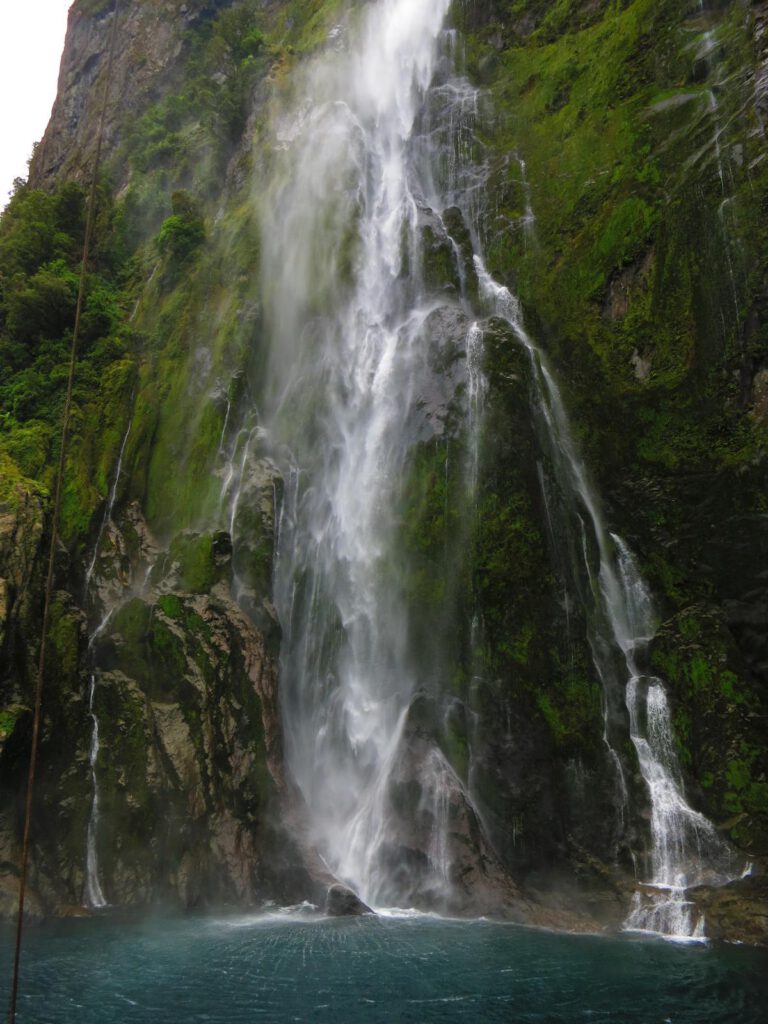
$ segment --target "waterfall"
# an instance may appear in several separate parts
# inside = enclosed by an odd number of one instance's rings
[[[464,311],[463,341],[467,488],[474,492],[480,469],[480,436],[487,385],[482,372],[483,315],[505,319],[531,358],[541,437],[562,499],[578,576],[586,579],[590,646],[604,692],[604,741],[615,775],[619,825],[623,829],[633,809],[619,744],[628,731],[647,791],[651,818],[649,857],[638,870],[646,881],[626,926],[674,936],[698,936],[704,928],[684,896],[688,886],[733,878],[733,855],[712,824],[686,803],[664,683],[646,672],[647,650],[657,628],[650,596],[629,548],[609,531],[575,443],[557,382],[547,361],[524,327],[518,298],[488,274],[481,256],[483,198],[488,172],[474,129],[481,95],[464,79],[450,74],[458,43],[453,33],[444,33],[443,68],[438,43],[449,0],[384,0],[367,8],[356,40],[334,33],[334,49],[308,68],[292,108],[277,120],[273,183],[266,194],[263,236],[263,295],[271,348],[265,400],[266,426],[286,484],[277,529],[274,596],[283,631],[280,672],[286,762],[306,806],[309,840],[331,872],[372,904],[407,899],[392,852],[398,823],[392,786],[413,759],[408,714],[422,683],[408,640],[409,628],[397,547],[399,497],[412,446],[430,434],[418,383],[425,371],[425,343],[430,317],[446,306]],[[425,851],[431,890],[450,887],[452,853],[448,830],[455,796],[471,804],[468,793],[435,743],[414,760],[419,797],[408,813],[429,825]],[[458,285],[450,297],[427,281],[419,235],[425,219],[452,247]],[[526,202],[519,228],[530,241],[535,223],[524,161],[516,156]]]
[[[88,714],[92,724],[89,764],[92,788],[91,805],[86,834],[85,881],[84,899],[87,906],[97,909],[104,908],[107,904],[101,885],[97,849],[97,837],[99,821],[99,794],[97,764],[100,747],[99,734],[99,721],[94,704],[96,688],[96,675],[91,672],[88,694]],[[123,459],[132,424],[129,420],[119,451],[114,477],[109,491],[104,513],[94,546],[92,557],[86,572],[85,587],[87,593],[91,584],[104,532],[112,517],[122,470]],[[92,663],[92,648],[95,640],[104,628],[112,613],[110,608],[89,639],[87,658]]]
[[[99,721],[94,709],[95,675],[91,673],[89,690],[88,709],[92,724],[92,732],[89,762],[92,785],[92,798],[86,838],[86,866],[85,899],[88,906],[94,908],[102,908],[106,906],[106,902],[100,881],[96,841],[99,818],[99,792],[96,765],[100,747],[99,738]]]
[[[468,384],[468,403],[467,430],[469,438],[469,450],[468,485],[470,493],[474,495],[477,489],[480,460],[480,442],[482,415],[487,391],[487,381],[482,370],[483,334],[481,327],[477,322],[473,322],[468,332],[466,348]]]
[[[264,291],[272,343],[268,396],[277,396],[265,417],[286,484],[280,517],[274,595],[283,631],[280,671],[286,761],[308,811],[310,839],[332,874],[354,888],[370,904],[408,899],[398,886],[391,854],[391,778],[402,766],[402,739],[418,678],[407,646],[408,628],[396,551],[398,491],[412,445],[424,435],[425,423],[415,383],[424,372],[424,334],[429,317],[444,301],[424,285],[418,243],[419,220],[428,183],[414,155],[413,129],[436,66],[439,35],[450,0],[385,0],[368,8],[353,47],[337,41],[336,50],[309,69],[302,93],[308,97],[276,127],[279,170],[268,201],[263,238]],[[423,818],[439,833],[446,806],[440,788],[459,781],[434,751],[419,773]],[[447,869],[444,840],[437,834],[430,843],[435,858],[428,871],[437,889]]]
[[[593,494],[585,468],[575,448],[562,398],[546,359],[524,329],[519,303],[509,290],[492,280],[479,257],[475,257],[481,293],[491,311],[506,320],[530,356],[539,408],[545,425],[544,438],[559,486],[574,504],[573,515],[582,534],[583,566],[592,586],[596,614],[590,617],[590,640],[594,662],[604,687],[606,716],[604,738],[616,770],[620,794],[627,810],[629,796],[620,757],[612,742],[610,717],[617,693],[622,693],[630,724],[630,735],[649,797],[651,816],[650,878],[643,882],[625,926],[629,929],[647,931],[679,939],[704,937],[704,923],[685,896],[687,888],[701,884],[722,884],[740,875],[742,868],[730,847],[718,834],[713,824],[687,804],[674,741],[670,711],[663,681],[643,672],[643,661],[656,629],[651,597],[630,550],[619,535],[607,531],[597,497]],[[597,550],[599,569],[595,577],[589,552],[592,543]]]

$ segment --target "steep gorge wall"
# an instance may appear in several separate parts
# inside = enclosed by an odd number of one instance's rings
[[[132,3],[124,17],[106,133],[106,168],[96,267],[113,304],[86,350],[65,510],[45,736],[35,881],[47,906],[81,902],[90,796],[88,686],[95,669],[102,744],[100,861],[107,898],[118,903],[302,897],[313,887],[278,820],[285,812],[274,672],[277,633],[269,593],[274,502],[281,491],[255,418],[264,356],[258,279],[258,183],[266,178],[268,99],[290,90],[292,66],[327,37],[341,4],[190,3]],[[490,269],[519,293],[528,322],[557,367],[585,456],[607,505],[609,523],[629,539],[651,580],[662,620],[653,660],[671,689],[678,746],[692,799],[757,862],[768,854],[766,751],[766,352],[765,12],[760,4],[602,3],[468,0],[455,6],[468,75],[485,89],[479,154],[490,168],[483,237]],[[616,849],[614,796],[602,740],[602,699],[561,537],[548,533],[540,470],[545,459],[532,427],[525,359],[500,323],[487,344],[488,405],[476,536],[459,574],[450,614],[438,585],[455,523],[447,498],[453,437],[418,451],[406,492],[404,540],[413,556],[412,602],[422,622],[425,663],[444,665],[451,692],[425,696],[413,728],[435,733],[462,779],[469,774],[501,862],[532,889],[582,888],[599,918],[620,916],[630,848]],[[15,859],[35,648],[58,398],[55,389],[43,407],[27,408],[17,394],[3,433],[3,705],[4,862],[9,876]],[[83,0],[74,6],[53,121],[31,165],[29,188],[5,217],[5,238],[19,237],[39,189],[87,179],[113,4]],[[85,578],[123,450],[115,501],[89,587]],[[37,280],[58,250],[16,271]],[[470,635],[473,602],[484,631],[479,649]],[[49,374],[57,359],[42,351],[35,366]],[[114,604],[118,607],[89,648],[88,639]],[[4,339],[14,323],[5,286]],[[432,273],[445,273],[438,243]]]
[[[498,5],[478,34],[484,42],[469,56],[491,92],[499,115],[489,140],[492,148],[524,159],[530,194],[498,157],[497,202],[488,219],[490,265],[513,279],[531,324],[555,358],[589,465],[608,506],[609,519],[641,554],[664,620],[652,660],[673,691],[678,745],[699,803],[717,822],[729,821],[732,837],[758,853],[765,852],[765,629],[765,420],[761,396],[766,365],[764,204],[766,143],[762,111],[762,10],[758,4],[512,5],[507,13]],[[537,218],[532,236],[518,229],[529,201]]]

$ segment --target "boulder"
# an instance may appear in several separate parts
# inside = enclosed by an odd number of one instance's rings
[[[352,890],[340,884],[335,884],[329,887],[326,898],[325,913],[332,917],[348,917],[368,915],[375,913]]]

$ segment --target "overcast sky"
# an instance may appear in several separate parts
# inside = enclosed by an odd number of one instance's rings
[[[0,209],[6,204],[14,178],[27,176],[27,160],[31,154],[33,143],[40,140],[44,132],[55,96],[60,59],[63,48],[68,8],[73,0],[0,0]]]

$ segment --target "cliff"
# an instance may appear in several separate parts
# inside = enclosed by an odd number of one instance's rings
[[[170,899],[185,906],[312,898],[322,877],[306,840],[302,807],[284,767],[277,678],[280,639],[273,594],[274,539],[285,484],[261,421],[268,349],[259,234],[280,149],[271,127],[311,55],[336,45],[347,4],[165,0],[124,7],[106,120],[104,161],[67,472],[34,842],[33,883],[46,912],[84,902],[95,788],[100,826],[92,847],[105,900],[122,906]],[[768,859],[768,513],[766,509],[768,405],[768,139],[768,7],[739,0],[700,5],[679,0],[465,0],[452,7],[460,69],[481,92],[473,154],[486,176],[478,226],[489,272],[519,296],[526,323],[553,366],[609,527],[628,540],[650,584],[659,621],[648,669],[665,679],[687,797],[761,874]],[[488,315],[483,370],[489,385],[471,528],[460,478],[467,437],[456,424],[462,391],[452,352],[468,330],[458,313],[435,322],[425,405],[442,426],[414,445],[403,486],[399,542],[408,567],[401,585],[425,682],[405,729],[413,759],[428,738],[475,797],[477,820],[453,792],[456,845],[470,848],[481,820],[485,839],[463,865],[467,912],[497,895],[515,917],[581,926],[622,920],[648,837],[648,804],[623,709],[612,725],[635,811],[623,826],[605,740],[605,691],[589,640],[593,581],[573,568],[574,539],[557,521],[558,494],[534,409],[530,365],[505,323]],[[53,470],[89,167],[94,147],[114,2],[79,0],[73,5],[52,122],[0,226],[0,428],[1,858],[8,904],[13,892]],[[459,214],[422,210],[420,226],[427,282],[448,294],[476,290],[469,233]],[[767,941],[758,878],[742,903],[735,882],[718,912],[711,889],[699,897],[722,936]],[[416,864],[425,850],[405,822],[396,840]],[[404,760],[398,779],[406,820],[415,769]]]

